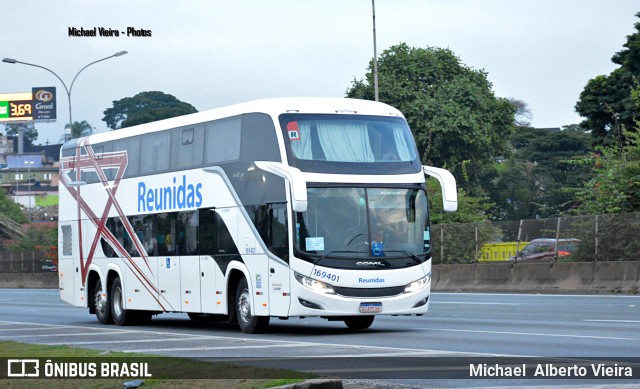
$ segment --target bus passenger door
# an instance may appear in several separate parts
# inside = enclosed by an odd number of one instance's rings
[[[198,209],[199,223],[198,231],[199,251],[199,261],[200,265],[199,272],[200,277],[199,281],[200,289],[200,308],[202,313],[221,313],[221,307],[223,295],[221,290],[216,290],[218,267],[215,258],[217,245],[216,234],[215,209]]]
[[[213,257],[208,255],[200,255],[199,259],[200,261],[200,278],[199,282],[200,288],[200,309],[202,313],[219,313],[222,296],[222,292],[216,290],[216,270],[217,266]]]
[[[200,269],[200,258],[198,254],[198,232],[199,216],[198,211],[190,211],[188,212],[181,212],[178,217],[179,219],[177,225],[181,228],[178,232],[178,252],[180,256],[180,274],[181,296],[182,312],[201,312]]]
[[[281,261],[275,260],[273,258],[269,258],[269,277],[270,291],[269,295],[270,315],[275,316],[280,316],[285,317],[289,315],[290,300],[289,267]]]
[[[290,271],[288,263],[289,250],[288,217],[288,207],[287,203],[275,203],[269,205],[267,219],[268,220],[267,233],[265,234],[267,247],[270,252],[269,257],[269,304],[271,308],[270,313],[273,316],[288,316],[290,304]]]
[[[176,214],[163,214],[158,217],[158,233],[162,236],[163,240],[159,245],[157,261],[158,289],[158,299],[161,307],[166,311],[181,311],[181,280],[180,261],[178,245],[179,231],[178,219]]]

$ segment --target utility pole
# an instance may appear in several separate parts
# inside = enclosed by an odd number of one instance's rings
[[[373,25],[373,36],[374,58],[374,67],[373,71],[374,83],[374,93],[375,101],[379,101],[378,73],[377,58],[376,32],[375,19],[375,0],[372,0]]]

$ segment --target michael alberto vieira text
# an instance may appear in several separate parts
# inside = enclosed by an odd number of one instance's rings
[[[586,366],[559,364],[557,365],[548,363],[544,364],[539,363],[535,365],[535,371],[532,377],[542,378],[549,377],[580,378],[584,377],[607,378],[616,378],[633,377],[633,369],[629,366],[620,366],[616,363],[612,365],[608,365],[603,363],[593,363]],[[498,364],[492,365],[482,364],[469,364],[470,371],[469,372],[470,377],[527,377],[527,363],[519,365],[514,365],[502,366]]]

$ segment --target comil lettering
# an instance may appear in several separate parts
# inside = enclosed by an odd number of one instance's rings
[[[192,208],[201,206],[203,199],[201,191],[202,187],[202,183],[192,184],[187,182],[187,178],[184,174],[180,184],[175,176],[173,179],[173,184],[168,186],[156,188],[148,188],[146,183],[142,182],[138,182],[138,212],[147,212],[178,209]]]

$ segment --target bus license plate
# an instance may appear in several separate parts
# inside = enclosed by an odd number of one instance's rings
[[[382,303],[378,302],[374,303],[361,303],[359,309],[360,313],[378,313],[382,311]]]

